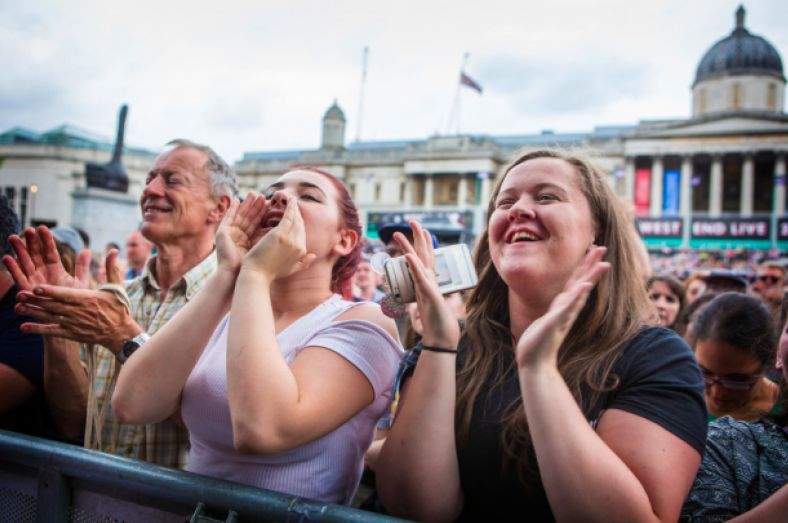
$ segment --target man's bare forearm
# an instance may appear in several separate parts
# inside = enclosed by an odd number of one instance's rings
[[[84,430],[87,402],[89,381],[86,370],[79,356],[80,343],[62,338],[47,336],[45,340],[44,365],[44,385],[46,397],[56,428],[66,439],[76,441],[80,440]]]

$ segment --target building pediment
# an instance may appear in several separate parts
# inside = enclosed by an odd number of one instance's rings
[[[717,115],[671,122],[663,126],[654,127],[644,126],[636,130],[631,137],[633,139],[646,138],[661,138],[705,136],[764,134],[775,134],[788,133],[788,115],[740,114],[729,114]]]

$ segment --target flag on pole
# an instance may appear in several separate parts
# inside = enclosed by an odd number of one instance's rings
[[[470,88],[476,91],[480,94],[482,94],[483,90],[479,83],[478,83],[463,71],[461,71],[460,78],[460,84]]]

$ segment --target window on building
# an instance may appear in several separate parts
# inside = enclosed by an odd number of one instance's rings
[[[376,201],[380,201],[381,199],[382,185],[379,181],[374,184],[374,200]]]
[[[710,170],[711,164],[710,159],[697,158],[693,163],[693,174],[691,182],[692,190],[692,209],[694,213],[704,214],[708,213],[710,202]]]
[[[466,184],[467,188],[465,204],[474,205],[478,203],[477,200],[481,183],[481,180],[474,176],[474,177],[465,178],[462,182]]]
[[[20,223],[24,225],[27,223],[28,207],[28,199],[29,193],[27,187],[22,187],[20,191],[20,196],[19,215]]]
[[[701,88],[699,91],[699,95],[698,96],[699,100],[698,107],[698,111],[701,115],[702,114],[706,112],[706,92],[705,88]]]
[[[348,186],[348,191],[351,197],[351,199],[356,199],[356,184],[354,183],[349,183]]]
[[[775,168],[775,156],[772,154],[760,154],[755,156],[754,166],[753,213],[768,213],[772,211],[775,188],[774,174]]]
[[[777,110],[777,89],[775,84],[770,83],[767,88],[767,108],[771,110]]]
[[[433,201],[435,205],[457,205],[458,191],[459,189],[460,177],[455,175],[446,175],[444,176],[436,176],[434,179],[434,188]]]
[[[733,84],[733,90],[732,103],[733,109],[740,109],[742,100],[742,89],[741,84],[737,82]]]
[[[404,204],[406,192],[406,182],[402,181],[404,182],[400,182],[399,187],[399,196],[398,201]]]
[[[425,195],[425,177],[421,176],[411,178],[412,201],[413,205],[424,205]]]
[[[8,200],[9,203],[12,209],[17,210],[16,199],[16,187],[10,186],[6,186],[3,190],[4,194]]]

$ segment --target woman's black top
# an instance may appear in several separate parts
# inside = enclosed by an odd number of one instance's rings
[[[619,384],[614,390],[604,393],[595,406],[581,407],[588,422],[594,426],[606,409],[614,408],[632,413],[654,422],[688,443],[701,454],[704,448],[707,426],[702,377],[690,348],[674,331],[658,327],[649,327],[642,330],[626,345],[612,370],[619,379]],[[458,456],[462,488],[465,501],[460,520],[469,521],[494,520],[549,521],[554,519],[539,474],[533,450],[529,450],[530,464],[521,481],[516,466],[505,467],[501,439],[504,416],[521,395],[513,354],[509,354],[504,383],[499,387],[486,386],[476,402],[471,421],[469,442],[458,444]],[[463,353],[474,349],[461,341],[459,364]],[[403,371],[405,377],[414,370],[416,358],[411,358],[413,365]]]

